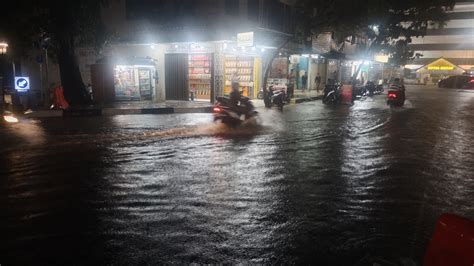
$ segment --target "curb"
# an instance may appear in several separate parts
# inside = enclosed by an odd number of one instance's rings
[[[92,108],[82,109],[58,110],[40,110],[24,115],[25,118],[39,118],[62,117],[88,117],[103,116],[126,115],[151,114],[160,115],[177,113],[175,114],[196,113],[212,113],[212,106],[205,107],[171,107],[149,108],[126,108],[122,109],[118,108]],[[321,99],[321,96],[317,96],[313,97],[292,99],[291,104],[296,104]]]

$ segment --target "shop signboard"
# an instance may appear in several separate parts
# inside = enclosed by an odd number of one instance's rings
[[[247,32],[243,33],[238,33],[237,36],[237,45],[240,47],[250,47],[254,45],[254,32]]]
[[[15,89],[19,92],[25,92],[29,91],[30,87],[30,84],[29,77],[15,77]]]
[[[166,46],[166,53],[212,53],[214,50],[212,44],[208,43],[200,42],[198,43],[182,43],[170,44]]]
[[[380,54],[376,54],[378,55],[374,55],[374,61],[382,63],[388,63],[388,61],[389,57],[386,55]]]

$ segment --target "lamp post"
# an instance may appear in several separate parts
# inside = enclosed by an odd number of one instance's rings
[[[8,43],[4,42],[0,42],[0,53],[1,55],[5,55],[7,53]]]
[[[0,94],[1,100],[0,99],[1,110],[0,110],[3,114],[4,102],[4,90],[3,85],[4,73],[2,70],[2,81],[0,84]],[[4,42],[0,42],[0,54],[2,57],[6,55],[8,47],[8,43]],[[3,63],[0,67],[4,70]]]

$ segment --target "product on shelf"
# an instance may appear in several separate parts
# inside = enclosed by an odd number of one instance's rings
[[[207,99],[210,97],[211,85],[211,59],[209,55],[189,55],[189,71],[188,78],[189,90],[195,93],[195,98]]]

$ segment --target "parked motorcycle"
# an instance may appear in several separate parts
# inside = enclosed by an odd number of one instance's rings
[[[282,111],[284,106],[286,102],[286,94],[284,90],[282,89],[273,90],[273,88],[270,88],[269,91],[269,95],[271,102],[271,104],[277,106],[280,111]]]
[[[376,85],[375,87],[374,94],[381,94],[384,90],[384,89],[383,85]]]
[[[341,98],[340,93],[341,84],[329,84],[325,86],[324,93],[322,100],[323,103],[326,104],[338,104],[341,102]]]
[[[276,105],[279,109],[279,110],[283,110],[283,106],[288,102],[287,95],[284,89],[274,89],[271,85],[268,89],[269,98],[272,105]],[[257,95],[257,99],[263,99],[264,97],[264,93],[262,88],[258,93]]]
[[[245,97],[241,97],[239,105],[232,104],[229,98],[225,97],[217,97],[217,101],[213,108],[214,121],[218,121],[223,123],[231,127],[235,127],[241,125],[243,122],[256,117],[258,114],[249,98]]]

